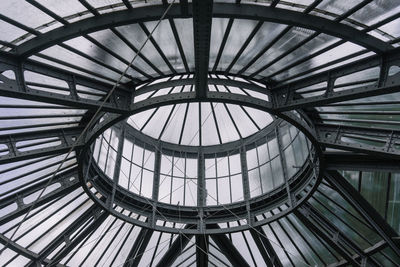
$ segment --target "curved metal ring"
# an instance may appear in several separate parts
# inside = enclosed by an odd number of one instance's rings
[[[90,145],[104,130],[127,117],[108,113],[102,116],[86,137],[86,144],[80,156],[80,178],[85,190],[92,199],[113,215],[140,226],[166,232],[195,234],[204,233],[210,234],[215,233],[225,233],[239,231],[252,227],[262,225],[277,219],[289,213],[308,198],[316,188],[320,180],[321,166],[320,162],[321,152],[317,144],[312,124],[303,116],[296,112],[274,113],[269,102],[251,97],[229,93],[210,92],[204,101],[229,103],[252,107],[273,114],[290,123],[302,131],[308,138],[314,146],[314,153],[295,176],[289,179],[290,193],[295,201],[288,202],[289,198],[285,186],[278,187],[271,192],[245,201],[219,206],[189,207],[179,206],[179,213],[176,205],[162,203],[139,196],[118,186],[113,191],[111,180],[94,164],[89,164],[91,158]],[[133,104],[131,110],[133,114],[158,106],[163,106],[172,104],[194,102],[198,101],[194,93],[178,93],[150,98]],[[245,219],[247,223],[233,227],[217,229],[208,229],[207,224],[223,223],[236,221]],[[280,207],[286,207],[275,215],[256,221],[256,216]],[[116,207],[122,208],[142,217],[147,217],[146,221],[138,219],[135,216],[127,216],[118,211]],[[165,226],[170,222],[174,225],[182,222],[193,225],[193,228],[182,228]],[[92,179],[86,179],[87,175]],[[204,215],[199,217],[199,213]]]

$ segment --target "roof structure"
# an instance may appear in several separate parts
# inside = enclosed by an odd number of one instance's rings
[[[398,266],[400,259],[400,3],[396,0],[115,0],[8,0],[0,2],[0,266]]]

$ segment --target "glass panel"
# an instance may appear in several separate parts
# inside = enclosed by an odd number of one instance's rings
[[[363,172],[362,181],[361,193],[380,214],[384,217],[385,215],[385,208],[386,198],[388,175],[387,173],[375,172]]]
[[[390,186],[390,190],[388,206],[387,220],[392,227],[399,233],[400,231],[400,216],[397,215],[400,214],[400,174],[396,173],[397,174],[392,174]]]

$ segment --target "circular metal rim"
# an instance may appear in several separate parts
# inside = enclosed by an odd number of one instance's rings
[[[320,175],[322,163],[321,150],[315,138],[312,124],[305,115],[301,115],[297,112],[293,112],[275,113],[269,106],[269,102],[258,99],[253,99],[248,96],[233,95],[233,94],[209,92],[208,97],[202,101],[215,102],[231,102],[245,106],[250,106],[277,116],[287,122],[293,125],[305,134],[306,137],[310,140],[315,151],[313,157],[313,162],[304,164],[309,166],[309,168],[313,169],[313,173],[309,175],[308,179],[300,179],[307,180],[307,185],[301,189],[311,186],[300,200],[296,201],[294,205],[290,204],[288,208],[276,215],[263,219],[259,221],[255,221],[255,215],[250,218],[243,216],[239,219],[247,219],[247,224],[234,227],[215,229],[206,229],[206,224],[203,219],[199,219],[196,229],[181,229],[162,226],[156,224],[154,215],[152,220],[146,221],[142,221],[134,219],[114,210],[113,203],[101,202],[91,191],[84,174],[89,170],[83,166],[83,162],[87,162],[87,156],[90,150],[90,146],[95,139],[105,130],[118,122],[131,115],[150,108],[154,106],[161,106],[168,105],[172,103],[192,102],[199,101],[193,93],[181,93],[173,95],[154,97],[156,99],[150,99],[135,103],[136,109],[132,108],[132,114],[123,116],[110,114],[108,113],[101,117],[102,121],[92,126],[91,133],[87,135],[85,145],[80,155],[79,165],[81,182],[85,191],[92,199],[110,213],[124,220],[143,227],[165,232],[174,233],[189,233],[194,234],[205,233],[209,234],[222,232],[227,233],[240,231],[256,226],[263,225],[282,217],[292,211],[311,196],[315,190],[321,179]],[[280,207],[285,202],[280,202],[280,205],[275,205],[274,208]],[[170,205],[174,207],[172,212],[177,210],[175,205]],[[207,206],[200,209],[203,211],[208,209]],[[250,203],[245,203],[250,210]],[[218,223],[226,223],[229,221],[225,220]],[[285,188],[274,194],[287,190]],[[239,209],[246,208],[243,204]],[[174,221],[179,224],[179,219]],[[180,207],[180,213],[184,209]],[[264,212],[274,209],[270,208]],[[163,97],[167,98],[162,102]],[[234,221],[240,220],[236,218]],[[98,121],[101,121],[99,116]]]

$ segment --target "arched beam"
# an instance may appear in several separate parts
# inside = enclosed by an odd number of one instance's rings
[[[380,53],[385,52],[393,48],[390,44],[347,25],[335,22],[328,19],[312,15],[289,10],[250,4],[244,4],[238,5],[227,3],[214,3],[213,8],[213,17],[226,18],[234,18],[266,21],[302,27],[306,28],[337,37],[357,44],[375,52]],[[65,26],[57,28],[25,42],[16,48],[16,54],[22,57],[28,57],[33,54],[59,43],[82,35],[112,27],[114,27],[141,22],[158,20],[162,15],[165,10],[165,6],[161,5],[153,5],[109,13],[99,16],[93,17],[75,22]],[[165,19],[192,17],[192,4],[188,5],[189,9],[187,15],[182,14],[180,5],[176,4],[171,7]]]
[[[268,95],[270,94],[268,89],[254,83],[237,80],[230,79],[212,78],[207,78],[208,85],[215,85],[228,86],[246,89]],[[195,78],[183,78],[181,79],[176,79],[172,80],[172,79],[165,81],[154,83],[147,85],[141,87],[135,91],[135,96],[162,89],[178,86],[191,85],[195,84]]]

